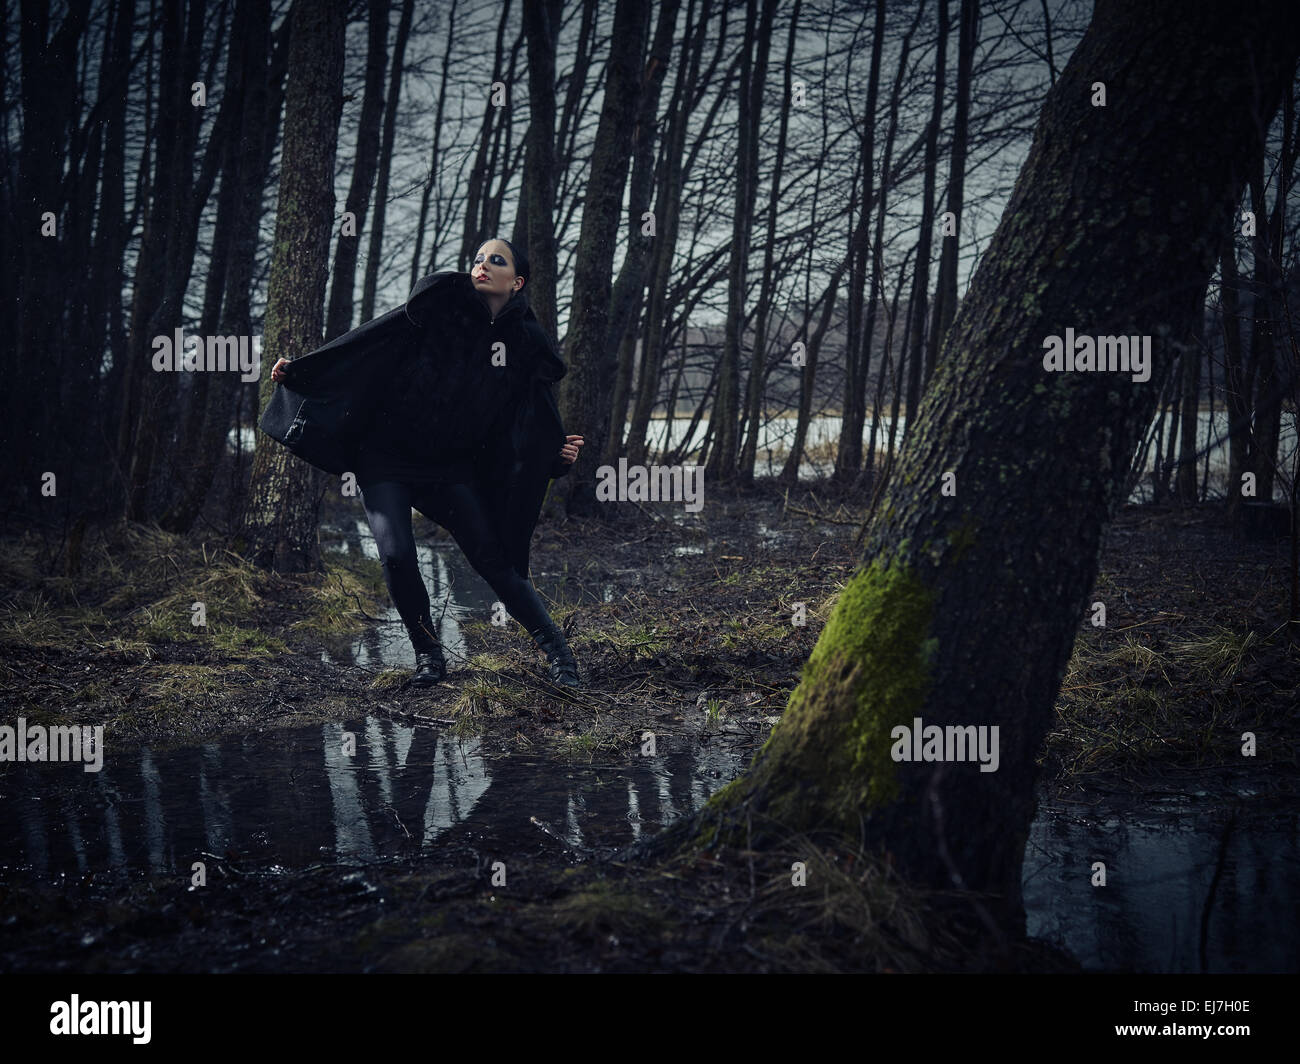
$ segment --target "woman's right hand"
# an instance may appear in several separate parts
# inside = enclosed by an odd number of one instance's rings
[[[271,372],[271,377],[274,383],[279,383],[286,377],[286,369],[290,364],[290,360],[285,358],[280,358],[274,365]]]

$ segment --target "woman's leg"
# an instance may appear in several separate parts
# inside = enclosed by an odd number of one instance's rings
[[[368,483],[361,488],[364,508],[377,548],[389,592],[417,652],[431,653],[437,650],[437,641],[430,615],[428,593],[418,569],[416,549],[411,520],[412,490],[408,485],[390,481]]]
[[[508,612],[531,632],[551,625],[551,619],[530,581],[519,575],[509,562],[498,532],[488,516],[485,504],[474,486],[465,484],[436,485],[418,493],[411,504],[423,514],[444,527],[453,537],[471,565],[496,593]]]
[[[552,678],[569,685],[578,684],[576,665],[562,633],[549,615],[530,581],[518,573],[509,562],[498,531],[489,517],[486,506],[478,490],[471,484],[442,485],[420,492],[413,501],[415,508],[444,527],[453,537],[473,567],[499,597],[509,614],[521,623],[548,656]]]

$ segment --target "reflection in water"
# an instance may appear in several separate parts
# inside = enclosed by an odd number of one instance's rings
[[[186,872],[206,852],[247,867],[298,866],[326,861],[366,861],[430,851],[454,826],[458,842],[505,851],[537,847],[544,837],[531,822],[534,817],[579,854],[628,846],[647,826],[655,827],[699,806],[715,789],[742,771],[747,755],[705,748],[685,738],[666,755],[625,766],[578,765],[517,756],[485,757],[478,739],[458,740],[437,730],[372,716],[361,720],[229,738],[195,747],[117,754],[98,774],[69,773],[64,765],[22,764],[0,775],[0,878],[24,873],[43,877],[109,868],[168,873]]]
[[[1023,886],[1030,933],[1063,945],[1088,968],[1170,972],[1199,972],[1202,922],[1226,831],[1223,867],[1206,924],[1205,969],[1212,972],[1300,972],[1300,928],[1295,919],[1296,898],[1300,896],[1300,813],[1247,806],[1229,831],[1226,811],[1180,802],[1120,815],[1081,816],[1076,809],[1043,808],[1032,826],[1026,850]],[[1094,861],[1105,863],[1106,885],[1092,886]]]
[[[432,615],[439,627],[439,639],[449,654],[464,657],[465,646],[460,625],[465,619],[489,620],[495,597],[484,581],[473,571],[453,543],[439,543],[436,547],[420,542],[417,536],[417,566],[429,592]],[[414,653],[396,609],[389,600],[377,624],[357,638],[334,643],[321,654],[325,661],[341,660],[368,668],[414,668]],[[322,524],[321,535],[322,549],[378,561],[378,553],[373,536],[363,514],[350,514],[340,523]]]
[[[13,764],[0,777],[0,881],[116,870],[188,875],[193,862],[214,854],[244,871],[427,855],[460,862],[470,852],[495,859],[553,850],[559,838],[570,860],[611,853],[702,805],[713,791],[743,771],[749,755],[685,739],[660,756],[625,765],[587,765],[514,755],[489,757],[477,739],[458,740],[435,729],[373,717],[232,738],[195,747],[118,754],[92,775],[57,764]],[[1090,968],[1199,972],[1201,923],[1227,821],[1224,811],[1187,804],[1123,809],[1119,815],[1088,816],[1044,803],[1030,833],[1023,873],[1029,932],[1064,946]],[[1211,971],[1300,971],[1294,901],[1300,894],[1300,813],[1246,805],[1231,830],[1206,932],[1206,967]],[[1106,862],[1107,886],[1091,886],[1094,861]],[[355,741],[355,756],[345,752],[349,732]]]
[[[497,596],[472,568],[454,543],[441,540],[425,544],[417,532],[417,566],[429,592],[431,615],[438,626],[439,639],[449,655],[449,664],[465,657],[466,650],[460,626],[467,621],[489,622]],[[378,618],[380,622],[355,638],[327,641],[330,645],[322,653],[323,661],[340,661],[372,669],[414,669],[414,653],[397,611],[385,594],[385,606]],[[339,522],[326,522],[321,525],[322,550],[378,561],[378,551],[364,515],[356,516],[349,513]],[[569,601],[566,584],[535,577],[534,582],[543,596],[561,602]],[[610,603],[614,598],[612,586],[600,589],[599,599]]]

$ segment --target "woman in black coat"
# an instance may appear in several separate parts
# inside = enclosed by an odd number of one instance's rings
[[[527,576],[527,543],[540,501],[534,487],[549,475],[563,475],[577,457],[583,437],[568,434],[558,455],[519,455],[502,444],[512,436],[518,449],[535,441],[519,425],[537,398],[529,389],[542,387],[550,410],[549,382],[563,375],[564,366],[522,292],[528,276],[527,258],[508,241],[494,238],[481,245],[469,274],[447,272],[423,279],[404,308],[420,337],[397,355],[392,379],[376,402],[354,455],[353,467],[392,599],[410,636],[417,660],[412,685],[429,686],[445,678],[446,667],[431,619],[428,594],[418,570],[410,512],[413,507],[448,530],[476,570],[547,655],[552,681],[568,686],[579,686],[576,664],[561,630],[551,619]],[[271,369],[274,382],[292,381],[289,361],[282,359]],[[519,471],[530,461],[541,470],[526,478]]]

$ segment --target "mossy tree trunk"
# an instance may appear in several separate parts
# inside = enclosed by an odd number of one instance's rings
[[[320,345],[334,206],[334,164],[341,107],[346,6],[336,2],[319,3],[298,1],[293,9],[280,185],[263,341],[259,408],[264,408],[274,388],[269,373],[278,357],[296,357]],[[324,476],[271,439],[259,433],[242,531],[246,556],[259,565],[283,571],[305,571],[319,566],[318,514]]]
[[[1176,339],[1188,334],[1260,138],[1294,72],[1300,41],[1300,18],[1290,0],[1246,6],[1227,0],[1139,5],[1099,0],[1092,24],[1046,100],[1028,157],[1001,222],[956,317],[887,493],[865,536],[862,564],[843,590],[786,711],[748,773],[722,791],[696,820],[673,833],[672,842],[774,840],[787,829],[842,834],[885,850],[918,883],[991,892],[990,913],[1005,927],[1022,930],[1021,859],[1034,808],[1039,751],[1097,571],[1103,533],[1121,498],[1132,455],[1155,409]],[[1043,339],[1069,328],[1081,335],[1151,335],[1154,367],[1145,383],[1115,372],[1046,372]],[[999,727],[999,768],[982,773],[978,762],[894,762],[892,729],[919,717],[925,725]],[[1105,84],[1105,106],[1092,105],[1097,81]],[[948,473],[955,475],[955,496],[942,492]]]

